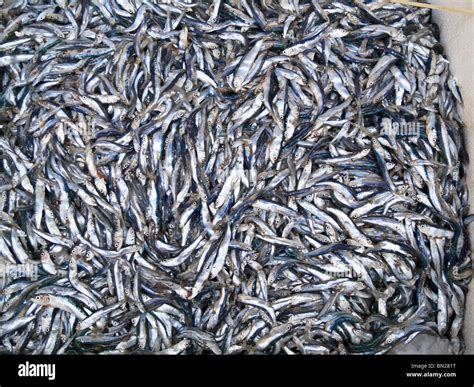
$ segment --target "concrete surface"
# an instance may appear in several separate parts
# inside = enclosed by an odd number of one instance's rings
[[[471,161],[468,167],[468,183],[470,194],[470,213],[474,213],[474,88],[474,77],[473,73],[474,67],[474,53],[473,49],[474,41],[474,16],[470,16],[454,13],[435,11],[433,15],[434,21],[439,24],[441,31],[441,42],[445,48],[445,52],[450,63],[450,68],[452,73],[456,78],[464,99],[464,105],[462,111],[462,116],[465,123],[465,135],[468,151]],[[466,346],[465,353],[474,354],[474,288],[472,281],[467,297],[466,314],[464,329],[464,335]],[[474,227],[472,223],[469,229],[470,233],[471,248],[474,248]],[[471,7],[474,10],[474,2],[469,2],[462,3],[463,8]]]

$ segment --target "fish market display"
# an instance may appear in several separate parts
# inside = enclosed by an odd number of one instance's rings
[[[0,261],[4,272],[0,284],[0,352],[30,354],[132,353],[169,354],[302,354],[385,353],[422,333],[448,339],[453,353],[463,352],[462,330],[466,290],[472,273],[466,226],[469,221],[462,119],[457,111],[462,99],[428,10],[379,1],[227,0],[199,1],[83,0],[77,1],[3,0],[0,14]]]

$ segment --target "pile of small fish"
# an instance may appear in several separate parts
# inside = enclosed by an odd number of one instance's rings
[[[301,354],[384,353],[422,333],[450,339],[452,352],[463,352],[462,328],[466,290],[472,273],[466,229],[468,196],[465,179],[466,156],[458,107],[462,100],[439,41],[437,26],[431,23],[429,10],[378,1],[264,0],[160,1],[142,0],[5,0],[0,13],[0,258],[6,272],[0,295],[0,352],[31,354],[131,353],[181,354]],[[25,265],[35,270],[17,273]]]

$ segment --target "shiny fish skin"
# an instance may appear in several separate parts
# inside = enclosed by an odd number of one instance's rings
[[[383,354],[423,333],[449,339],[452,353],[463,352],[462,327],[467,286],[472,272],[467,230],[470,221],[465,170],[467,161],[459,106],[462,96],[430,20],[430,10],[374,1],[129,1],[10,1],[0,15],[0,265],[34,265],[38,278],[23,275],[0,284],[0,352],[32,354],[144,354],[341,354],[346,353]]]

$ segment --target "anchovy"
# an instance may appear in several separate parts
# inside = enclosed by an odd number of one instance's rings
[[[472,273],[467,227],[474,217],[468,213],[464,127],[460,114],[461,92],[440,45],[430,11],[390,2],[358,1],[180,1],[118,0],[57,2],[12,0],[5,3],[0,14],[0,264],[0,352],[30,354],[280,354],[384,354],[424,333],[449,340],[452,353],[462,353],[466,292]]]

